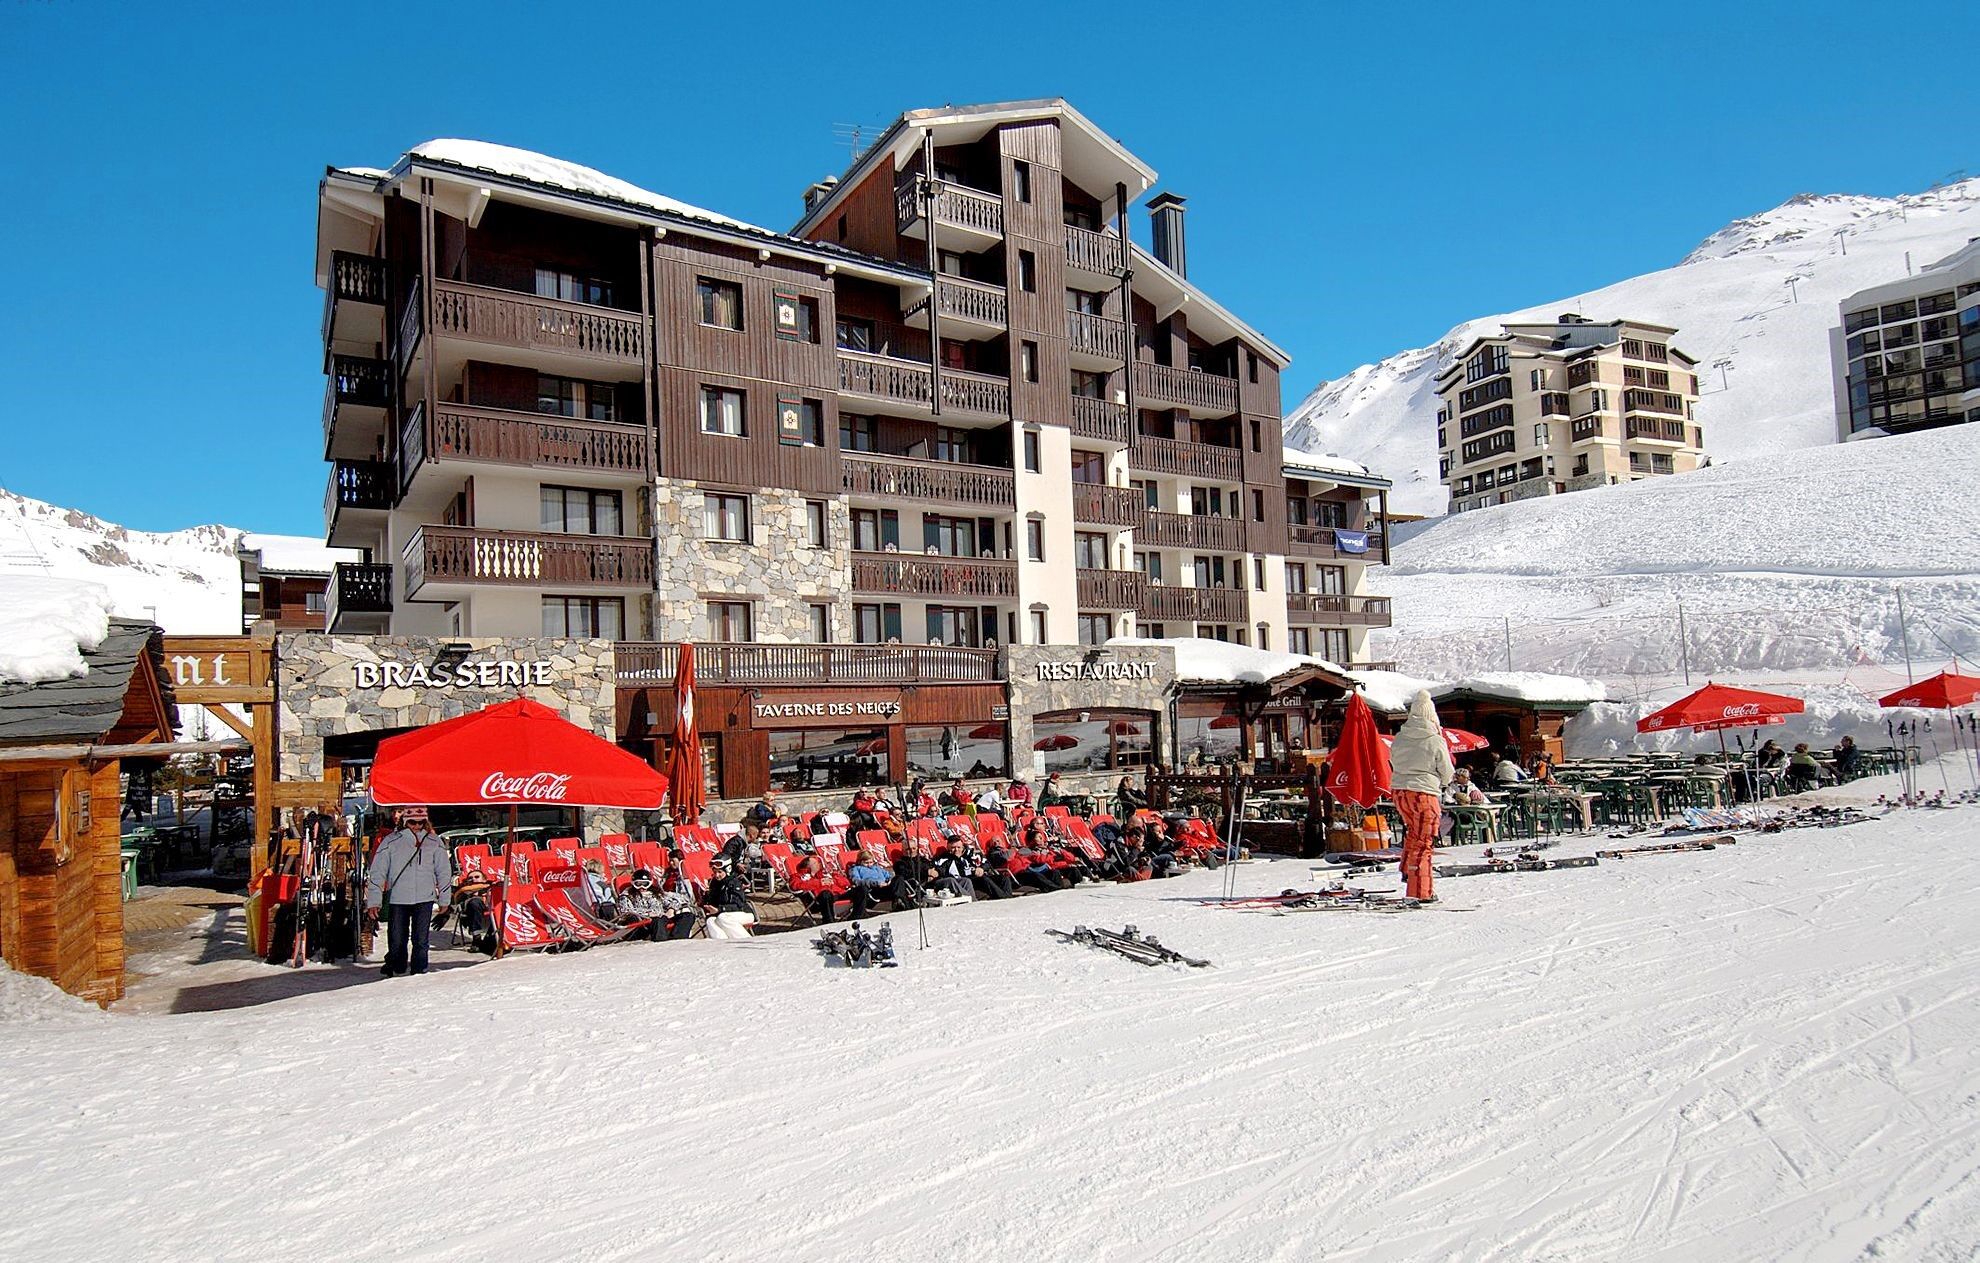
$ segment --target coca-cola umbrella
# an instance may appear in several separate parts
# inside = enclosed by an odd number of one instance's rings
[[[1390,790],[1391,770],[1388,750],[1381,740],[1370,707],[1357,691],[1349,697],[1340,736],[1327,761],[1327,791],[1338,801],[1364,807],[1371,806]]]
[[[1974,704],[1980,697],[1980,676],[1965,676],[1950,670],[1921,681],[1915,682],[1880,699],[1880,706],[1887,708],[1905,707],[1951,711]],[[1970,716],[1965,722],[1953,715],[1955,748],[1964,748],[1969,731],[1974,737],[1972,760],[1967,766],[1975,785],[1980,786],[1980,729],[1973,726]],[[1933,739],[1935,762],[1938,752],[1937,735]],[[1940,769],[1943,783],[1944,770],[1942,765]]]
[[[1790,696],[1709,683],[1702,688],[1640,720],[1637,726],[1640,733],[1688,729],[1695,733],[1713,731],[1718,732],[1723,762],[1731,762],[1725,744],[1724,731],[1730,728],[1753,728],[1783,724],[1787,715],[1802,713],[1805,709],[1804,701]]]
[[[1441,731],[1448,749],[1453,755],[1472,752],[1486,748],[1489,744],[1485,738],[1469,731],[1444,726]],[[1394,738],[1385,735],[1380,738],[1385,746],[1392,746]]]
[[[671,782],[670,801],[674,822],[686,824],[697,823],[705,804],[704,770],[696,713],[696,683],[693,643],[683,642],[678,646],[675,687],[676,711],[668,777]]]
[[[976,741],[993,740],[1001,739],[1004,732],[1004,726],[1000,723],[986,723],[969,730],[967,735],[969,739]]]
[[[380,742],[372,771],[372,796],[381,806],[434,805],[601,807],[656,809],[665,798],[668,780],[635,755],[567,721],[550,708],[526,698],[519,698]]]
[[[1070,734],[1055,734],[1041,738],[1034,742],[1033,749],[1041,751],[1055,751],[1068,749],[1078,745],[1078,739]]]

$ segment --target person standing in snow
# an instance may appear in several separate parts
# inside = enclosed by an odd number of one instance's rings
[[[424,807],[411,807],[400,814],[401,827],[381,840],[367,871],[367,906],[375,916],[383,908],[388,919],[388,952],[381,972],[386,978],[428,972],[431,921],[435,903],[451,900],[453,876],[451,856],[446,843],[433,832]]]
[[[1440,796],[1456,775],[1445,738],[1428,690],[1418,690],[1411,704],[1408,716],[1395,737],[1390,752],[1392,792],[1406,827],[1401,868],[1407,896],[1427,901],[1433,900],[1432,852],[1440,821]]]

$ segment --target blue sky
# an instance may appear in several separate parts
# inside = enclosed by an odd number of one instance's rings
[[[902,108],[1061,94],[1159,170],[1163,185],[1189,197],[1191,277],[1294,354],[1288,409],[1318,381],[1438,336],[1461,319],[1561,297],[1674,262],[1712,230],[1804,191],[1898,194],[1980,165],[1972,122],[1980,90],[1945,52],[1976,47],[1980,9],[1669,3],[1520,10],[1488,5],[1113,5],[1020,6],[332,5],[241,8],[0,2],[0,116],[8,120],[9,189],[0,206],[14,300],[0,309],[0,338],[18,388],[5,410],[0,486],[149,530],[220,521],[253,529],[321,534],[321,295],[311,280],[315,185],[326,163],[387,166],[406,146],[434,136],[465,136],[543,150],[764,226],[789,227],[805,184],[847,162],[837,124],[883,125]]]

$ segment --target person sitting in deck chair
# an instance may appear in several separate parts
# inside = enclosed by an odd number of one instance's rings
[[[1118,838],[1110,848],[1110,853],[1114,880],[1122,882],[1146,881],[1151,875],[1151,864],[1143,849],[1145,831],[1140,825],[1130,825],[1120,832]]]
[[[976,883],[982,873],[981,859],[965,849],[960,842],[951,842],[945,854],[932,860],[932,874],[931,889],[938,889],[952,901],[969,901],[976,897]],[[925,851],[927,844],[923,842],[918,844]]]
[[[850,882],[851,917],[856,920],[868,916],[875,902],[884,900],[898,907],[900,903],[895,871],[887,865],[884,852],[868,852],[862,851],[846,873]]]
[[[977,893],[985,898],[1000,900],[1014,897],[1017,892],[1017,881],[1010,867],[1012,854],[1001,841],[991,841],[980,854],[967,839],[957,838],[949,842],[950,855],[961,855],[971,866],[971,881]]]
[[[583,866],[584,893],[592,914],[596,920],[609,925],[618,922],[617,893],[610,879],[604,872],[601,864],[595,860],[587,860]]]
[[[849,892],[850,882],[844,873],[827,865],[816,853],[803,856],[791,876],[791,886],[812,916],[821,923],[830,924],[835,920],[837,898]]]
[[[657,941],[666,936],[662,922],[665,913],[658,886],[651,872],[643,868],[634,871],[618,901],[619,915],[627,922],[642,921],[647,922],[628,933],[628,939],[645,939]]]
[[[710,862],[712,877],[703,900],[707,936],[711,939],[731,940],[750,937],[757,918],[743,878],[733,870],[726,859],[717,854]]]
[[[1017,882],[1032,889],[1049,892],[1065,889],[1071,882],[1060,876],[1052,861],[1057,850],[1046,836],[1041,821],[1035,820],[1025,827],[1016,855],[1020,867],[1014,872]]]
[[[1144,827],[1142,843],[1152,877],[1163,878],[1179,875],[1183,866],[1176,853],[1176,841],[1170,834],[1166,823],[1158,817],[1147,820]]]

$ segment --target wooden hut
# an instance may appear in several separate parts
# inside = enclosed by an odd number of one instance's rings
[[[49,978],[67,991],[105,1004],[122,996],[124,983],[124,934],[119,780],[122,758],[160,757],[171,750],[176,713],[164,668],[162,638],[153,624],[113,619],[104,642],[83,654],[88,672],[74,678],[38,683],[0,683],[0,958],[16,970]]]

